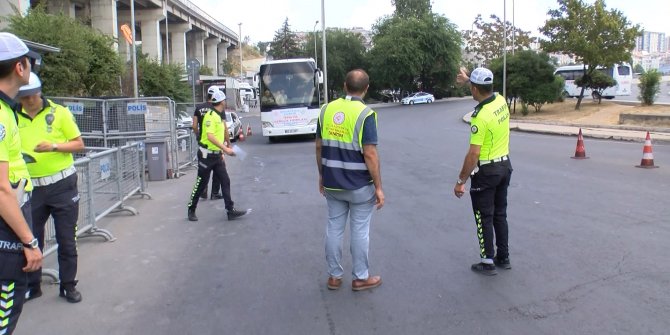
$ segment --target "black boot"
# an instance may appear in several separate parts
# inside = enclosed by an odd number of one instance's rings
[[[30,300],[32,300],[38,298],[42,296],[42,293],[41,286],[37,285],[39,286],[29,287],[27,291],[26,290],[25,300],[26,302]]]
[[[210,200],[219,200],[224,198],[222,194],[220,193],[212,193]]]
[[[188,212],[188,220],[191,221],[198,221],[198,218],[195,213],[195,209],[189,209]]]
[[[204,200],[208,200],[206,199],[208,198],[207,191],[203,191],[203,193],[201,193],[200,198]]]
[[[76,303],[81,302],[82,298],[81,294],[76,288],[77,281],[69,283],[62,283],[60,286],[60,297],[64,297],[68,302],[72,303]]]
[[[249,213],[250,210],[242,210],[232,209],[227,211],[227,216],[228,220],[233,220],[240,217],[245,215]]]

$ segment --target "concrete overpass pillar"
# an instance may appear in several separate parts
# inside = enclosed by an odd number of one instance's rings
[[[208,67],[212,69],[214,74],[218,74],[219,63],[218,58],[218,49],[217,47],[220,41],[220,38],[209,38],[204,41],[206,49],[206,55],[204,64]]]
[[[186,33],[192,29],[192,25],[190,23],[181,24],[169,25],[169,30],[172,37],[171,39],[172,45],[171,49],[172,53],[170,58],[171,64],[181,64],[186,66],[188,58],[187,51],[187,44]]]
[[[111,36],[116,40],[119,36],[118,29],[117,4],[117,0],[90,0],[91,22],[92,27],[98,30],[107,36]],[[116,42],[113,49],[117,49],[118,46]],[[124,44],[125,44],[125,41],[119,41]]]
[[[225,75],[225,74],[221,65],[221,62],[228,59],[227,54],[227,49],[230,45],[230,43],[228,42],[223,42],[218,44],[217,49],[217,56],[218,60],[217,69],[217,73],[220,75]]]
[[[72,1],[68,0],[52,0],[47,2],[47,12],[55,14],[62,13],[72,18],[76,17],[75,9],[75,5]]]
[[[204,42],[208,37],[208,33],[204,32],[197,32],[192,34],[191,34],[193,42],[192,56],[200,61],[201,64],[204,64],[205,59],[204,54],[205,56],[204,47]]]
[[[141,29],[142,52],[148,54],[150,59],[155,59],[158,63],[162,62],[162,38],[160,32],[160,22],[166,18],[166,8],[161,9],[149,10],[140,10],[136,12],[136,20],[140,21]]]

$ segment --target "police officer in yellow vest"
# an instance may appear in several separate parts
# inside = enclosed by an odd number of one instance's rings
[[[77,185],[77,176],[72,153],[82,151],[84,146],[79,129],[70,110],[43,97],[41,82],[37,75],[31,72],[29,84],[21,87],[17,96],[22,106],[22,111],[18,113],[18,123],[24,154],[30,155],[35,161],[27,163],[34,187],[32,201],[33,232],[39,241],[40,247],[43,251],[45,225],[49,217],[53,217],[57,244],[60,284],[60,296],[73,304],[82,300],[80,292],[76,289],[77,255],[76,235],[79,209],[79,195]],[[41,270],[30,274],[28,280],[28,300],[40,297],[42,293],[41,288]]]
[[[497,275],[496,266],[506,269],[511,269],[508,246],[507,199],[507,192],[512,172],[512,168],[509,156],[509,139],[510,135],[509,124],[510,113],[505,98],[493,92],[493,73],[485,68],[476,68],[469,77],[462,68],[456,80],[461,83],[470,82],[470,87],[473,98],[479,102],[472,114],[471,123],[470,148],[464,160],[463,166],[454,188],[455,195],[460,198],[464,194],[466,180],[471,176],[470,194],[477,228],[477,235],[480,246],[480,262],[470,266],[473,271],[486,275]]]
[[[329,217],[326,233],[326,258],[329,276],[326,288],[333,290],[339,289],[344,274],[341,262],[343,238],[348,216],[351,233],[350,239],[352,262],[352,290],[357,291],[369,289],[379,286],[382,282],[381,276],[370,276],[368,258],[370,222],[374,208],[381,209],[384,203],[384,195],[381,183],[380,166],[377,150],[377,122],[376,113],[364,104],[362,99],[366,93],[369,85],[369,77],[365,71],[359,69],[348,72],[344,86],[347,96],[331,102],[323,107],[317,126],[316,159],[319,175],[319,192],[326,197]]]
[[[224,112],[226,95],[221,91],[217,91],[211,96],[212,107],[202,117],[201,128],[199,141],[198,162],[198,175],[188,205],[188,209],[187,216],[189,221],[199,221],[195,213],[201,193],[205,191],[208,183],[209,177],[212,171],[218,176],[221,186],[221,191],[227,213],[228,220],[232,220],[247,214],[250,210],[238,210],[234,208],[234,203],[231,197],[230,190],[230,180],[227,172],[223,154],[234,156],[235,152],[224,143],[229,143],[228,132],[226,128],[225,117],[221,118]]]
[[[12,334],[21,313],[25,297],[27,278],[27,273],[41,269],[42,257],[37,240],[31,231],[31,214],[29,192],[33,189],[29,173],[21,152],[21,142],[15,114],[18,107],[13,100],[21,86],[28,83],[31,66],[31,58],[36,57],[19,38],[10,33],[0,32],[0,334]]]

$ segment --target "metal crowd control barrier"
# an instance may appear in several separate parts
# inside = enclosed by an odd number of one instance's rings
[[[197,141],[192,129],[188,129],[178,130],[177,135],[177,151],[176,160],[178,165],[177,172],[180,176],[186,173],[182,172],[188,168],[195,167],[197,163],[197,154],[198,146]]]
[[[167,173],[171,177],[179,177],[178,146],[176,123],[176,103],[168,97],[120,98],[97,99],[70,97],[52,97],[53,101],[69,108],[74,115],[81,132],[86,147],[101,147],[105,148],[118,147],[137,141],[143,141],[149,138],[154,139],[167,139],[169,167]]]
[[[137,195],[151,199],[151,195],[146,192],[146,181],[144,167],[144,151],[141,141],[116,148],[107,149],[101,148],[86,148],[94,152],[76,160],[74,165],[77,169],[79,197],[79,215],[78,228],[76,234],[77,238],[101,237],[106,241],[112,241],[116,239],[110,231],[97,226],[97,222],[109,214],[122,211],[126,211],[134,215],[139,214],[137,210],[125,203],[130,197]],[[57,251],[57,244],[54,223],[50,217],[45,228],[45,243],[43,253],[45,257]],[[58,271],[51,269],[43,269],[43,275],[50,277],[57,283],[58,279]]]

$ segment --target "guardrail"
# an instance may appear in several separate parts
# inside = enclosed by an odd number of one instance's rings
[[[177,137],[176,152],[177,172],[178,176],[185,174],[184,170],[188,168],[195,167],[197,163],[197,154],[198,146],[197,141],[192,129],[190,128],[181,128],[177,129]]]
[[[76,160],[74,165],[77,169],[79,197],[79,215],[78,228],[76,234],[77,238],[101,237],[106,241],[111,242],[116,239],[109,230],[98,227],[97,223],[103,218],[111,213],[126,211],[133,215],[139,214],[136,209],[125,204],[129,198],[137,195],[151,199],[151,195],[146,192],[145,161],[144,147],[140,141],[116,148],[86,148],[92,152]],[[57,251],[58,246],[56,240],[54,221],[50,218],[45,227],[45,243],[43,253],[44,257]],[[57,283],[58,279],[58,271],[53,269],[43,269],[43,275],[50,277]]]

